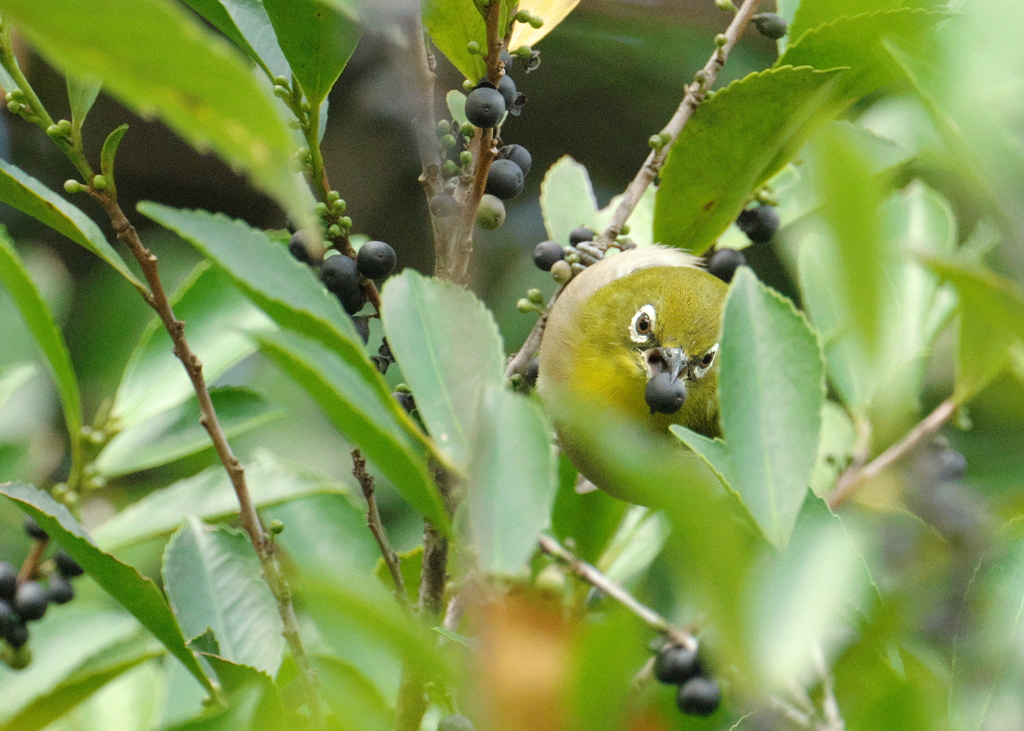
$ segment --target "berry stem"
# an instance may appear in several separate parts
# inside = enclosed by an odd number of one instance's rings
[[[405,608],[409,607],[404,580],[401,572],[399,559],[389,542],[385,528],[381,520],[375,495],[375,486],[373,477],[366,470],[366,459],[358,448],[352,448],[351,453],[353,465],[352,473],[359,483],[367,503],[367,525],[377,542],[381,554],[392,578],[396,600]]]
[[[909,431],[902,440],[891,446],[874,459],[864,465],[852,464],[841,476],[836,487],[828,496],[827,501],[830,508],[835,510],[848,500],[864,482],[876,477],[885,469],[906,455],[927,438],[936,433],[954,414],[959,404],[950,397],[940,403],[935,409]]]
[[[577,576],[619,602],[649,626],[664,635],[675,644],[692,651],[696,650],[698,646],[697,640],[690,632],[674,627],[663,617],[652,609],[641,603],[619,584],[608,577],[595,567],[579,558],[553,538],[542,534],[539,539],[539,546],[542,551],[565,565]]]
[[[33,579],[38,574],[38,569],[50,540],[33,539],[31,548],[18,573],[17,582],[19,586],[24,583]]]

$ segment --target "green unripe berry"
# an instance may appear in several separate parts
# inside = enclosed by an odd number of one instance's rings
[[[482,196],[476,215],[476,224],[481,228],[485,230],[494,230],[501,226],[504,222],[506,215],[504,203],[498,198],[490,194],[486,194]]]
[[[330,209],[333,214],[337,216],[341,216],[344,212],[346,208],[345,202],[341,200],[335,200],[331,205]]]
[[[288,122],[289,129],[297,130],[301,129],[303,125],[299,120],[293,119]]]
[[[437,124],[436,129],[436,134],[440,137],[446,134],[450,133],[451,126],[448,122],[444,120],[440,120]]]
[[[284,523],[280,519],[275,519],[270,522],[268,526],[269,532],[273,535],[279,535],[284,531],[285,527]]]
[[[275,85],[287,88],[290,83],[288,78],[282,75],[278,75],[273,78],[273,82]]]
[[[342,237],[343,233],[341,226],[337,224],[331,224],[328,228],[328,236],[333,239]]]
[[[659,135],[664,145],[665,144],[669,144],[672,140],[672,134],[666,131],[661,131]]]
[[[534,310],[534,306],[528,299],[524,298],[520,298],[517,302],[517,309],[522,313],[526,314]]]
[[[714,39],[715,46],[721,48],[728,44],[728,39],[726,35],[722,34],[717,34]]]
[[[648,142],[649,146],[655,151],[659,151],[664,147],[664,143],[660,135],[656,134],[649,137]]]
[[[290,95],[290,90],[286,86],[282,85],[275,84],[273,88],[273,94],[278,97],[282,99],[287,99]]]
[[[550,272],[555,282],[559,284],[565,284],[572,278],[572,269],[570,263],[564,260],[553,263],[551,267]]]
[[[445,177],[452,177],[458,175],[460,172],[460,166],[452,160],[445,160],[442,166],[442,172]]]
[[[581,259],[579,254],[574,251],[569,251],[565,257],[565,261],[570,264],[577,264],[581,263]]]
[[[318,202],[315,206],[314,211],[318,217],[323,218],[329,213],[329,209],[326,203],[322,202]]]
[[[22,109],[22,105],[16,101],[11,101],[6,105],[10,113],[16,114],[20,114]]]
[[[72,131],[72,123],[68,120],[62,119],[57,122],[57,126],[60,130],[62,134],[66,135],[70,135]]]
[[[340,199],[340,195],[337,190],[332,190],[327,193],[327,202],[332,204]]]
[[[352,219],[347,216],[343,216],[338,219],[338,224],[346,229],[350,229],[352,226]]]
[[[460,162],[463,166],[467,166],[471,164],[473,159],[472,152],[465,150],[460,153]]]
[[[514,21],[525,24],[530,22],[532,15],[528,10],[519,10],[514,17]]]
[[[108,182],[106,177],[102,174],[98,174],[93,177],[92,181],[92,185],[95,189],[102,190],[106,189],[108,186]]]
[[[456,138],[451,134],[446,134],[441,138],[441,142],[443,149],[448,150],[454,148],[456,144]]]
[[[475,131],[475,127],[471,124],[467,122],[461,126],[460,130],[463,136],[468,137],[472,137]]]
[[[626,235],[630,233],[631,229],[629,225],[624,223],[621,227],[620,232],[621,235]]]
[[[528,20],[529,24],[532,28],[537,29],[541,28],[544,24],[544,20],[540,16],[534,15]]]
[[[45,131],[48,136],[52,138],[58,138],[64,136],[60,128],[56,124],[52,124],[47,127]]]
[[[481,52],[481,48],[480,43],[474,40],[467,43],[467,51],[472,55],[479,55]]]
[[[539,289],[534,288],[527,290],[527,299],[531,302],[535,304],[543,305],[544,302],[543,295]]]
[[[533,51],[531,47],[524,45],[517,48],[513,53],[521,59],[526,60],[530,59],[533,55]]]
[[[718,9],[724,11],[731,11],[735,12],[737,9],[735,5],[732,0],[715,0],[715,4]]]
[[[462,83],[462,88],[467,94],[472,91],[475,85],[471,80],[467,79]]]
[[[78,180],[69,179],[64,182],[63,186],[65,191],[70,194],[79,193],[84,189],[82,184]]]

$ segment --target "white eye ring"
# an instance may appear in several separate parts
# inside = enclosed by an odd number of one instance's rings
[[[646,304],[639,309],[633,316],[629,329],[629,333],[631,341],[639,344],[643,344],[649,342],[653,334],[656,318],[655,308],[650,304]]]
[[[717,343],[705,353],[701,359],[694,364],[694,377],[699,378],[705,375],[713,365],[720,345]],[[704,361],[708,361],[705,366]]]

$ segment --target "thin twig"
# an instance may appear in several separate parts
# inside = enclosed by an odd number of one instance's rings
[[[910,430],[901,441],[891,446],[870,462],[863,466],[852,465],[843,473],[836,487],[828,496],[827,501],[831,509],[835,510],[848,500],[864,482],[875,477],[888,467],[909,453],[924,440],[937,432],[955,413],[957,405],[951,398],[941,403],[929,414]]]
[[[17,584],[20,585],[33,579],[37,574],[39,566],[50,539],[41,540],[37,539],[33,539],[32,546],[17,575]]]
[[[604,251],[613,243],[649,185],[655,180],[675,141],[690,118],[716,80],[719,72],[760,4],[761,0],[745,0],[724,33],[726,40],[724,45],[716,48],[702,70],[696,74],[696,80],[687,87],[685,95],[675,113],[663,130],[667,138],[660,150],[653,150],[626,189],[608,225],[594,244]],[[520,350],[507,366],[506,377],[523,372],[540,347],[547,320],[543,315],[535,324]],[[548,305],[546,312],[550,311],[557,298],[557,292]]]
[[[367,503],[367,514],[366,519],[368,527],[376,540],[382,557],[394,583],[394,594],[400,605],[408,608],[408,599],[399,559],[390,544],[380,516],[375,495],[374,479],[366,470],[366,459],[358,448],[352,448],[351,453],[353,464],[353,474],[359,483]]]
[[[542,551],[563,563],[574,573],[585,581],[620,603],[652,628],[668,637],[673,643],[695,651],[699,643],[691,633],[673,626],[664,617],[640,602],[619,584],[612,580],[592,565],[580,559],[556,540],[546,535],[540,535],[539,544]]]

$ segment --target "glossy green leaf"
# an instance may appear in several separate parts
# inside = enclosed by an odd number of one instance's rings
[[[476,41],[482,49],[486,49],[486,34],[484,21],[473,0],[426,0],[422,4],[423,22],[432,42],[443,55],[468,79],[475,82],[486,74],[486,67],[482,56],[470,54],[467,49],[467,44],[471,41]]]
[[[477,550],[480,567],[487,572],[500,575],[522,575],[528,571],[529,560],[536,551],[538,535],[549,527],[556,490],[555,460],[549,435],[550,426],[537,406],[525,398],[500,386],[488,385],[483,391],[475,429],[476,433],[466,489],[469,523]]]
[[[81,400],[77,381],[67,346],[49,308],[35,285],[12,243],[4,230],[0,227],[0,282],[19,310],[25,323],[45,357],[53,374],[61,400],[68,432],[73,466],[76,470],[81,468],[83,456],[80,436],[83,423]]]
[[[99,474],[109,478],[143,470],[169,463],[212,447],[209,436],[200,423],[200,410],[196,401],[191,400],[116,435],[103,449],[93,464]],[[221,429],[229,439],[258,427],[284,414],[283,410],[274,408],[257,393],[242,388],[224,387],[209,390]]]
[[[905,83],[905,75],[882,44],[887,40],[899,40],[900,46],[920,57],[927,57],[930,43],[934,42],[936,24],[949,15],[905,7],[852,17],[842,17],[826,25],[812,29],[791,43],[775,65],[810,66],[819,69],[847,68],[833,90],[838,104],[844,106],[886,84]]]
[[[428,278],[408,269],[387,281],[382,292],[382,321],[389,345],[416,400],[417,408],[434,442],[457,465],[464,467],[468,464],[476,429],[476,415],[485,385],[503,385],[505,358],[500,334],[493,317],[480,300],[467,291],[453,284]]]
[[[839,72],[826,72],[808,68],[781,67],[753,74],[724,88],[699,106],[673,145],[662,171],[654,212],[654,241],[689,250],[696,254],[704,253],[737,216],[754,190],[781,169],[797,151],[809,134],[829,113],[829,100]],[[758,123],[750,124],[754,115]]]
[[[164,556],[162,574],[170,603],[185,634],[190,637],[200,636],[209,627],[217,638],[220,656],[275,676],[280,665],[284,648],[281,621],[274,598],[263,579],[260,562],[247,536],[242,532],[220,526],[208,526],[193,515],[169,541]]]
[[[185,332],[192,350],[201,359],[206,383],[212,383],[227,370],[254,352],[256,347],[249,334],[273,329],[273,324],[236,289],[225,274],[203,263],[194,271],[171,297],[176,316],[185,322]],[[117,427],[124,429],[140,424],[181,404],[194,395],[194,388],[180,361],[173,354],[171,340],[159,318],[154,317],[142,335],[126,366],[114,400],[112,419]]]
[[[111,265],[139,290],[146,291],[145,285],[133,274],[124,261],[110,245],[101,230],[86,214],[37,180],[11,164],[0,160],[0,201],[20,210],[92,252]]]
[[[135,656],[154,653],[154,646],[147,640],[138,624],[126,613],[104,609],[80,600],[67,607],[51,607],[43,619],[32,624],[30,631],[33,662],[24,670],[14,671],[0,664],[0,686],[5,690],[0,696],[0,729],[17,729],[40,728],[50,705],[65,711],[70,707],[63,697],[62,690],[106,666],[125,658],[125,649],[136,648]]]
[[[936,257],[930,257],[924,260],[928,267],[955,288],[959,299],[960,329],[957,365],[957,377],[954,398],[958,403],[965,403],[985,387],[1009,365],[1011,349],[1024,339],[1024,293],[1012,282],[976,265],[964,264]]]
[[[56,0],[6,0],[0,5],[5,21],[11,21],[56,67],[101,79],[110,92],[143,116],[157,116],[194,147],[213,150],[232,166],[247,171],[255,185],[274,197],[297,222],[305,223],[309,219],[308,192],[294,172],[292,136],[269,94],[250,71],[242,57],[179,6],[159,0],[81,0],[72,4]]]
[[[332,87],[354,51],[361,33],[360,27],[322,0],[264,0],[263,5],[275,31],[280,47],[311,106],[319,106]]]
[[[764,536],[776,546],[786,546],[805,498],[816,459],[825,393],[823,361],[815,335],[789,301],[759,282],[749,269],[741,268],[733,280],[725,306],[721,349],[720,394],[721,421],[725,442],[707,440],[682,427],[674,426],[671,431],[705,458],[741,498]]]
[[[210,521],[226,519],[238,513],[238,503],[225,470],[218,464],[190,477],[153,492],[123,510],[93,531],[93,537],[104,550],[112,551],[170,534],[179,528],[184,519],[191,515]],[[263,509],[305,496],[346,492],[354,486],[335,482],[319,476],[306,474],[267,451],[260,449],[245,466],[247,481],[254,506]]]
[[[29,485],[14,482],[0,484],[0,493],[16,503],[18,507],[32,517],[101,587],[124,607],[166,647],[169,652],[180,660],[200,684],[212,693],[213,689],[192,651],[187,646],[182,632],[162,594],[153,581],[139,574],[137,570],[100,550],[64,506],[58,504],[45,493]]]
[[[423,453],[393,417],[384,399],[392,400],[390,396],[381,397],[378,390],[364,380],[362,374],[336,355],[313,342],[288,334],[280,333],[261,337],[260,344],[263,352],[290,376],[306,389],[322,408],[340,433],[363,451],[392,482],[410,504],[438,525],[445,526],[448,521],[439,493],[428,473]]]
[[[73,127],[80,129],[87,115],[94,103],[102,87],[102,83],[93,79],[82,79],[69,74],[66,78],[66,83]]]
[[[816,0],[799,3],[793,16],[788,30],[793,43],[807,31],[840,20],[844,20],[849,16],[855,16],[889,10],[895,10],[903,8],[933,8],[941,4],[933,0]]]
[[[219,30],[262,67],[268,76],[287,75],[289,67],[279,46],[269,18],[261,0],[184,0],[184,2]]]
[[[565,246],[569,244],[569,234],[575,228],[586,225],[596,230],[598,214],[597,203],[588,172],[585,167],[566,154],[560,158],[546,172],[540,187],[540,207],[549,238]]]

